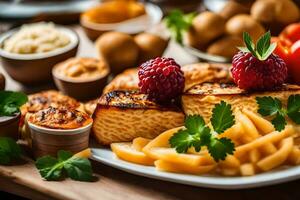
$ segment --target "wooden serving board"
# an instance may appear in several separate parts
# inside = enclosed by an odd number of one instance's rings
[[[233,191],[226,191],[192,187],[178,184],[141,177],[123,172],[93,161],[92,164],[97,180],[91,183],[74,181],[68,179],[58,182],[49,182],[42,180],[31,159],[27,159],[24,163],[12,166],[0,166],[0,190],[31,199],[36,199],[47,200],[51,199],[72,200],[85,200],[104,199],[117,200],[121,199],[136,200],[160,200],[183,199],[201,199],[205,200],[224,199],[236,200],[243,199],[273,199],[271,200],[282,199],[292,200],[300,199],[300,194],[299,189],[300,181],[292,182],[275,186],[257,189]],[[196,58],[190,56],[176,44],[171,43],[167,49],[166,56],[174,57],[180,64],[184,64],[196,62]],[[78,56],[96,57],[96,53],[93,43],[86,38],[80,27],[76,26],[74,28],[78,33],[81,38]],[[7,81],[7,85],[6,89],[10,90],[23,91],[30,93],[51,87],[52,86],[45,86],[33,88],[25,88],[8,77],[0,65],[0,71],[5,74]]]

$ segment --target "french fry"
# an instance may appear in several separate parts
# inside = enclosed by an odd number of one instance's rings
[[[253,165],[254,164],[248,163],[241,165],[240,168],[240,172],[242,176],[251,176],[255,174],[255,169]]]
[[[219,166],[223,168],[239,168],[240,166],[240,162],[237,158],[232,155],[227,155],[226,159],[223,161],[219,161]]]
[[[240,122],[242,126],[245,133],[244,135],[246,136],[246,142],[250,142],[248,140],[250,139],[251,141],[259,137],[260,135],[254,124],[252,122],[247,116],[240,112],[237,112],[236,116],[237,120],[238,121]]]
[[[296,165],[300,164],[300,149],[298,147],[294,146],[291,152],[288,157],[288,162],[291,164]]]
[[[192,166],[184,164],[178,164],[174,165],[174,163],[165,161],[163,160],[156,160],[154,163],[155,166],[157,170],[162,171],[177,173],[181,173],[196,174],[202,174],[207,173],[211,171],[215,168],[215,165],[197,166]]]
[[[154,159],[152,159],[149,157],[144,153],[140,151],[138,151],[131,145],[133,144],[129,142],[126,142],[122,143],[112,143],[111,146],[112,151],[116,154],[116,156],[123,160],[134,163],[144,165],[153,165],[154,163]]]
[[[175,133],[181,129],[185,128],[183,127],[180,127],[172,129],[166,131],[162,133],[158,136],[155,138],[145,146],[145,147],[141,150],[149,156],[155,158],[155,155],[151,155],[151,153],[150,149],[154,147],[170,147],[169,142],[170,137],[172,137]]]
[[[180,164],[184,164],[192,166],[209,165],[214,164],[214,161],[212,157],[207,154],[207,155],[188,154],[184,153],[177,153],[175,149],[171,148],[159,147],[154,147],[149,149],[149,151],[145,152],[146,154],[147,155],[153,159],[158,160],[162,160],[173,163]]]
[[[249,155],[249,159],[251,162],[252,163],[257,163],[261,158],[261,154],[259,150],[258,149],[254,149],[250,151]]]
[[[272,143],[277,142],[287,137],[292,135],[294,132],[294,130],[292,126],[291,125],[287,125],[284,130],[280,132],[276,131],[273,132],[259,138],[251,142],[237,147],[234,155],[238,157],[244,154],[253,149],[258,148],[261,146],[262,146],[267,143]]]
[[[138,151],[142,151],[142,150],[151,140],[146,138],[140,137],[136,138],[135,138],[132,143],[133,148],[134,148]]]
[[[280,165],[285,162],[289,155],[292,150],[293,146],[293,138],[291,137],[283,139],[283,140],[280,142],[281,146],[279,150],[275,153],[271,155],[266,157],[258,162],[257,165],[261,170],[266,171],[270,170]]]
[[[225,137],[229,138],[233,140],[236,140],[240,138],[244,133],[244,131],[241,123],[239,122],[237,122],[237,123],[223,133],[219,135],[221,136],[219,137]]]
[[[267,120],[260,116],[260,115],[246,109],[244,109],[243,112],[254,124],[259,131],[264,135],[269,133],[275,131],[275,129],[273,125]]]
[[[263,145],[259,148],[261,150],[264,155],[269,155],[274,154],[277,150],[277,148],[271,143],[267,143]]]

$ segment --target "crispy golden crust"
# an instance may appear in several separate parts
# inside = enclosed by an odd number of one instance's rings
[[[231,80],[229,73],[229,69],[230,65],[226,64],[210,63],[197,63],[195,64],[186,65],[181,68],[184,73],[185,79],[185,91],[197,84],[204,82],[230,82]],[[137,67],[132,69],[129,69],[118,75],[106,86],[103,92],[104,94],[115,90],[139,90],[138,84],[139,80],[138,79],[138,71]]]
[[[102,96],[99,100],[95,111],[93,115],[94,120],[93,129],[94,135],[99,142],[103,144],[109,144],[115,142],[130,141],[137,137],[153,138],[166,130],[183,125],[184,119],[184,114],[175,106],[170,106],[166,107],[158,105],[156,103],[149,101],[145,95],[127,91],[114,91]]]
[[[50,106],[55,107],[59,107],[61,106],[71,108],[76,108],[80,107],[80,103],[74,99],[54,90],[51,90],[47,91],[41,91],[43,92],[33,94],[28,96],[28,102],[20,109],[24,112],[21,113],[27,112],[34,113],[40,110],[42,110],[49,107]]]
[[[183,66],[182,69],[184,73],[185,79],[185,91],[191,88],[195,85],[205,82],[230,82],[232,81],[229,74],[229,69],[230,65],[226,64],[210,63],[195,63],[197,64],[192,64]]]
[[[107,93],[111,91],[118,90],[137,90],[139,89],[138,84],[139,80],[138,79],[138,69],[136,68],[131,68],[133,69],[128,69],[126,70],[122,73],[118,75],[104,88],[103,93],[103,94]]]
[[[43,128],[58,129],[75,129],[80,128],[86,126],[91,123],[92,123],[92,121],[91,116],[90,118],[88,114],[73,109],[61,107],[59,108],[49,107],[49,108],[42,110],[30,115],[28,119],[29,122],[38,126],[45,127]]]
[[[204,83],[195,86],[183,94],[182,99],[182,104],[184,112],[187,115],[199,114],[205,118],[206,122],[208,122],[214,105],[220,103],[220,101],[224,101],[231,104],[233,111],[236,112],[243,109],[247,109],[251,111],[257,112],[258,107],[255,98],[259,96],[270,96],[278,98],[285,104],[286,104],[288,97],[293,94],[300,94],[300,87],[295,85],[284,85],[279,88],[274,88],[274,91],[262,92],[248,92],[239,88],[233,84],[217,83]]]

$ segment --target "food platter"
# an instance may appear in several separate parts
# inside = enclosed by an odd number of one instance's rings
[[[260,174],[250,177],[227,177],[215,176],[211,175],[203,176],[170,173],[157,171],[155,167],[149,166],[144,166],[131,163],[118,159],[114,154],[109,148],[105,148],[101,146],[97,146],[92,148],[92,159],[99,162],[112,167],[119,169],[123,171],[141,176],[172,182],[201,187],[221,189],[232,190],[239,189],[254,188],[282,183],[298,179],[300,176],[300,166],[289,168],[278,169],[276,170]]]

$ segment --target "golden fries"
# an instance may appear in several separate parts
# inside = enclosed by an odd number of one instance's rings
[[[248,110],[244,110],[236,113],[236,124],[219,136],[232,139],[236,146],[234,155],[227,155],[226,159],[216,163],[206,148],[202,148],[200,152],[196,152],[193,147],[188,149],[187,153],[177,153],[175,149],[171,148],[169,144],[169,140],[176,132],[184,127],[175,128],[164,132],[152,140],[144,138],[135,138],[132,143],[117,143],[110,145],[114,153],[121,159],[131,162],[146,165],[154,165],[157,170],[176,173],[200,174],[211,173],[217,173],[226,176],[251,176],[257,173],[270,170],[283,164],[300,165],[300,151],[298,130],[291,124],[286,125],[285,129],[279,132],[275,130],[272,124],[258,114]]]

